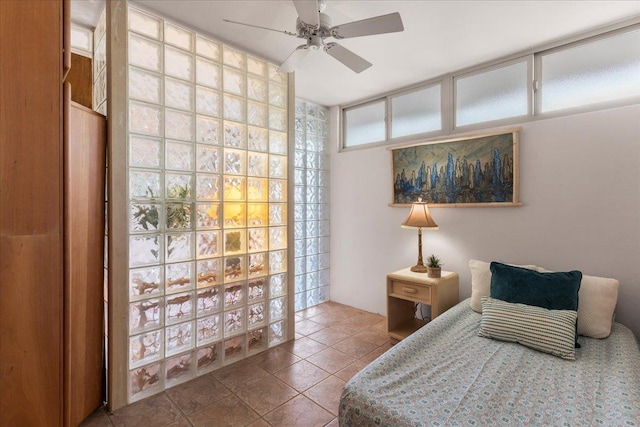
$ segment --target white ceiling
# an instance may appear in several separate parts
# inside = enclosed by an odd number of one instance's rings
[[[318,52],[309,55],[295,73],[296,96],[327,106],[347,103],[430,79],[441,75],[512,54],[598,27],[630,18],[640,19],[640,1],[482,1],[328,0],[325,12],[335,25],[399,11],[405,27],[404,32],[342,40],[338,42],[371,62],[373,66],[358,75],[328,55]],[[181,23],[278,64],[282,62],[303,40],[283,34],[224,22],[222,18],[288,31],[295,32],[296,10],[291,0],[130,0],[135,4]],[[72,20],[77,21],[78,9],[83,10],[102,0],[73,0]],[[82,16],[91,15],[85,11]]]

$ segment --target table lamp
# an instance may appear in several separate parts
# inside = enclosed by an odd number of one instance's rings
[[[426,202],[422,202],[419,197],[418,201],[413,203],[408,218],[400,225],[404,228],[418,228],[418,261],[416,265],[410,268],[411,271],[421,273],[427,273],[428,269],[423,263],[422,250],[422,228],[433,230],[437,230],[438,226],[431,216]]]

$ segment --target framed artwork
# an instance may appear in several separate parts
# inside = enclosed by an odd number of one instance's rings
[[[392,153],[393,192],[391,206],[406,207],[420,198],[431,206],[444,207],[517,206],[523,205],[518,198],[518,132],[522,128],[517,128],[423,143],[389,149]]]

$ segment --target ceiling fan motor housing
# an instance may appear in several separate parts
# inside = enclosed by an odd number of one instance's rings
[[[296,25],[296,30],[298,37],[308,39],[313,36],[317,36],[322,39],[322,38],[331,37],[331,21],[328,15],[323,13],[319,13],[319,19],[320,23],[317,27],[306,23],[297,18]]]

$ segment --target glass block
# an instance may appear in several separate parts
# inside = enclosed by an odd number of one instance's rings
[[[269,104],[282,108],[286,108],[287,102],[287,93],[286,86],[282,86],[275,84],[270,84],[268,92],[269,94]]]
[[[161,21],[157,18],[132,8],[128,8],[129,29],[148,36],[157,39],[161,38]]]
[[[271,276],[270,281],[270,298],[278,297],[286,294],[286,287],[287,285],[286,274],[280,274]]]
[[[192,110],[193,100],[193,84],[167,77],[165,77],[165,90],[164,105],[170,107],[178,108],[184,110]]]
[[[220,173],[221,171],[220,162],[221,164],[220,157],[219,148],[211,147],[203,145],[197,145],[196,161],[196,165],[197,171],[201,172],[216,173]]]
[[[225,282],[240,280],[245,279],[246,277],[245,260],[244,256],[238,256],[234,257],[228,257],[224,259],[224,278]]]
[[[194,295],[190,292],[189,292],[167,296],[165,300],[165,308],[166,324],[170,324],[185,320],[191,319],[193,316],[193,301]]]
[[[319,170],[318,173],[318,178],[317,185],[319,186],[328,187],[330,184],[330,174],[328,171],[324,170]]]
[[[147,332],[139,335],[130,337],[129,342],[129,367],[132,368],[140,366],[153,361],[159,360],[162,356],[162,330],[157,330],[155,331]]]
[[[208,231],[204,232],[196,232],[196,257],[199,259],[205,258],[209,258],[221,255],[221,244],[220,231]]]
[[[323,236],[329,236],[330,234],[330,222],[328,221],[319,221],[318,226],[319,230],[318,235],[322,237]]]
[[[176,141],[171,141],[167,140],[165,143],[165,169],[184,170],[192,170],[193,166],[193,145],[189,143],[184,143]]]
[[[294,309],[296,312],[304,309],[307,308],[306,301],[306,292],[303,292],[295,294],[294,299]]]
[[[306,206],[306,218],[307,220],[311,220],[313,221],[318,220],[318,206],[321,206],[317,204],[309,204],[307,205]]]
[[[286,202],[286,181],[280,180],[269,180],[269,202]]]
[[[222,331],[220,314],[202,318],[197,320],[196,325],[196,342],[198,346],[204,345],[218,340],[222,338]]]
[[[249,262],[248,273],[248,277],[251,278],[264,276],[268,274],[268,262],[266,253],[256,253],[248,255]]]
[[[232,363],[238,360],[243,358],[244,354],[245,340],[244,342],[245,336],[239,336],[237,337],[231,338],[224,341],[224,361],[225,365]]]
[[[318,137],[314,135],[308,134],[306,140],[306,147],[305,147],[307,151],[317,151],[317,142],[316,142]]]
[[[131,233],[149,231],[156,231],[158,228],[158,210],[159,206],[157,204],[141,203],[130,203],[130,225],[129,229]]]
[[[304,239],[299,239],[301,240],[295,240],[294,245],[294,256],[296,260],[306,255],[306,243]],[[294,270],[297,271],[297,268]]]
[[[243,331],[245,328],[245,309],[246,308],[242,307],[237,309],[224,312],[224,336],[230,336]]]
[[[233,94],[241,96],[244,96],[245,92],[244,77],[244,73],[225,67],[223,69],[223,86],[224,92]]]
[[[196,174],[196,200],[203,200],[216,201],[220,199],[219,177],[214,175],[202,174]]]
[[[247,72],[253,74],[260,76],[266,77],[267,71],[267,64],[263,61],[248,55],[247,54],[246,60],[247,58]]]
[[[248,320],[247,318],[248,327],[251,328],[262,325],[266,323],[266,302],[260,302],[255,304],[248,306],[247,310],[248,314]]]
[[[286,248],[287,244],[287,238],[286,227],[271,227],[269,230],[269,249],[273,250],[274,249],[281,249]]]
[[[229,47],[230,46],[223,45],[223,60],[224,64],[243,70],[245,69],[245,56],[243,52],[234,49]]]
[[[195,366],[192,362],[192,353],[188,353],[176,357],[170,358],[165,361],[165,383],[167,388],[183,383],[195,377]]]
[[[266,81],[261,79],[249,76],[247,78],[247,98],[258,101],[266,103],[268,98],[267,83]]]
[[[218,91],[201,86],[196,86],[196,112],[216,117],[221,117],[221,97]]]
[[[284,204],[273,204],[273,203],[269,205],[269,224],[275,226],[282,225],[286,225],[286,218],[287,220],[286,210],[287,206]]]
[[[318,255],[319,259],[319,269],[322,270],[330,268],[330,258],[328,253],[325,253]]]
[[[297,222],[297,220],[294,224],[294,233],[295,239],[302,239],[306,237],[306,223],[304,222]]]
[[[220,204],[216,203],[215,204],[205,203],[198,203],[196,206],[196,228],[199,229],[216,228],[220,228],[221,224],[220,217]]]
[[[167,199],[187,200],[191,198],[192,176],[189,174],[167,173],[165,175],[165,182],[166,186],[165,195]]]
[[[296,140],[300,139],[301,141],[303,137],[302,131],[303,133],[305,130],[305,118],[303,117],[296,116],[294,120],[294,128],[295,132],[297,132],[296,136]],[[302,146],[298,148],[304,148],[306,147]],[[300,137],[297,136],[300,135]]]
[[[222,292],[220,286],[214,286],[198,290],[197,295],[197,316],[200,317],[210,313],[214,313],[220,311],[222,307]]]
[[[313,306],[318,304],[318,289],[311,289],[306,292],[307,296],[307,306]]]
[[[305,274],[295,275],[294,283],[295,293],[305,292],[306,288],[306,276]],[[297,274],[298,272],[296,269],[295,273]]]
[[[271,347],[277,345],[286,341],[286,327],[284,321],[279,321],[269,325],[269,346]]]
[[[268,156],[267,154],[252,152],[248,152],[248,167],[247,174],[250,176],[267,176],[268,172]]]
[[[318,194],[319,192],[317,187],[306,187],[306,193],[305,191],[306,198],[306,202],[309,203],[318,203]]]
[[[238,122],[245,122],[245,101],[241,98],[235,96],[229,95],[225,93],[223,96],[223,114],[224,118],[228,120],[232,120]]]
[[[269,107],[269,128],[278,131],[285,132],[287,128],[287,122],[286,111],[273,107]]]
[[[306,174],[306,185],[311,186],[318,186],[318,171],[314,169],[307,169]]]
[[[193,131],[194,119],[192,113],[175,110],[165,109],[165,137],[167,138],[183,140],[189,141],[193,140]]]
[[[287,81],[288,78],[286,73],[280,73],[277,71],[278,67],[273,64],[268,64],[268,69],[269,79],[274,82],[281,84],[286,84],[288,80]]]
[[[188,51],[192,51],[194,46],[194,34],[187,30],[165,21],[164,30],[164,37],[165,43],[168,43]]]
[[[268,225],[268,207],[266,203],[249,203],[247,209],[247,223],[249,227],[264,226]]]
[[[165,352],[166,356],[172,355],[194,348],[193,326],[193,322],[187,322],[171,326],[165,327]]]
[[[305,280],[306,284],[308,290],[309,289],[317,288],[319,283],[318,280],[319,275],[317,271],[312,271],[314,272],[307,272]]]
[[[305,134],[300,132],[296,132],[295,135],[295,149],[300,150],[305,150],[306,148],[306,141]]]
[[[246,148],[246,125],[239,123],[224,121],[224,144],[229,147],[240,148]]]
[[[129,93],[129,98],[136,99],[156,104],[160,104],[161,96],[161,79],[160,75],[132,67],[129,67],[128,83]]]
[[[317,126],[317,120],[312,118],[307,118],[306,123],[306,130],[309,138],[309,134],[315,135],[318,131]]]
[[[321,253],[328,253],[330,250],[330,238],[328,237],[320,237],[318,240],[318,252]]]
[[[193,75],[194,67],[193,60],[193,56],[190,54],[175,48],[169,46],[165,46],[164,54],[165,74],[185,80],[190,81],[194,80]]]
[[[284,156],[269,155],[269,178],[277,178],[286,179],[287,173],[287,158]]]
[[[273,274],[282,272],[286,270],[286,250],[282,250],[276,251],[269,252],[269,271]]]
[[[248,281],[247,290],[247,299],[248,303],[252,303],[264,300],[267,294],[267,290],[266,277],[261,279],[256,279]]]
[[[305,234],[307,238],[311,238],[319,236],[318,235],[318,222],[316,221],[307,221],[306,224],[306,232]]]
[[[326,204],[330,202],[330,192],[328,187],[319,187],[318,190],[318,199],[319,203],[323,203]]]
[[[93,105],[100,106],[106,104],[106,69],[103,68],[101,72],[98,74],[98,78],[95,80],[93,88]],[[100,107],[94,109],[99,112]],[[105,109],[106,112],[106,106]]]
[[[162,363],[155,363],[150,365],[129,371],[129,402],[133,403],[137,401],[157,393],[163,389],[162,374]]]
[[[221,364],[221,357],[222,353],[221,346],[221,342],[213,345],[204,347],[197,350],[196,354],[197,364],[197,375],[199,376],[205,374],[214,370],[218,368]]]
[[[132,334],[138,333],[143,331],[160,327],[162,324],[162,308],[161,299],[156,298],[156,299],[143,300],[130,304],[129,317],[129,333]]]
[[[226,284],[224,290],[224,306],[225,310],[235,307],[244,306],[245,304],[245,291],[243,282],[235,282],[237,283]]]
[[[191,229],[192,207],[190,203],[166,203],[166,225],[167,229]]]
[[[329,124],[326,122],[322,121],[318,121],[318,134],[319,134],[321,138],[327,138],[329,133]],[[318,144],[317,149],[319,152],[324,146],[325,145],[322,140],[318,140]]]
[[[222,128],[220,121],[210,117],[198,115],[196,117],[196,142],[214,145],[220,145]]]
[[[160,261],[161,248],[160,243],[160,236],[156,235],[133,235],[129,237],[129,266],[132,267],[154,264],[158,264]]]
[[[197,284],[198,288],[208,287],[222,282],[222,273],[221,261],[220,257],[215,259],[205,260],[197,262]]]
[[[220,75],[221,71],[219,66],[213,62],[197,56],[196,61],[196,83],[216,89],[220,89],[221,76]]]
[[[246,175],[246,151],[226,148],[224,150],[224,174],[241,175]]]
[[[294,157],[294,166],[297,168],[306,168],[306,151],[300,150],[295,150]]]
[[[161,130],[162,112],[160,107],[136,102],[129,102],[129,130],[133,133],[140,133],[152,135],[161,136]]]
[[[309,255],[314,255],[318,253],[318,240],[314,238],[309,238],[311,239],[306,239],[306,254]]]
[[[320,120],[327,121],[329,120],[329,109],[322,107],[319,106],[318,109],[318,117]]]
[[[299,258],[294,258],[294,274],[298,275],[302,275],[307,272],[306,271],[306,258],[304,257],[297,257]]]
[[[162,294],[162,289],[161,285],[162,277],[162,269],[159,267],[148,267],[150,268],[132,269],[129,272],[129,300],[133,301]]]
[[[250,201],[262,201],[266,202],[268,199],[268,180],[261,178],[247,178],[247,199]]]
[[[294,206],[294,221],[304,221],[306,218],[306,207],[304,204],[300,204],[296,203]],[[296,238],[298,238],[298,236],[296,233]]]
[[[307,152],[306,157],[306,164],[307,168],[316,169],[318,169],[318,154],[313,152]]]
[[[295,115],[298,116],[305,116],[306,114],[306,102],[300,98],[296,98],[295,101]]]
[[[246,252],[246,240],[245,229],[241,230],[224,230],[224,251],[225,255],[237,254]]]
[[[129,44],[128,48],[129,64],[134,65],[158,72],[162,72],[162,45],[154,41],[129,33]]]
[[[306,115],[316,118],[318,114],[318,106],[315,104],[310,103],[306,103]]]
[[[166,235],[166,262],[172,262],[193,259],[192,237],[192,233],[174,233]]]
[[[196,53],[218,62],[220,61],[220,45],[215,42],[199,36],[197,36],[196,41]]]
[[[166,293],[174,293],[190,289],[193,287],[192,276],[193,263],[179,263],[166,266]]]
[[[244,201],[246,197],[246,179],[242,177],[226,176],[224,178],[224,201]]]
[[[266,129],[259,128],[248,126],[248,149],[255,151],[267,151],[268,147],[268,130]]]
[[[267,109],[266,105],[249,101],[247,103],[247,124],[261,127],[266,129],[267,125]]]
[[[246,227],[246,204],[242,203],[223,203],[224,219],[224,228],[233,228]]]
[[[268,343],[267,336],[268,336],[266,327],[247,332],[247,350],[248,354],[254,354],[259,352],[267,348]]]
[[[287,134],[282,132],[277,132],[273,130],[269,132],[269,151],[273,154],[281,154],[286,155],[288,151],[288,145]]]

